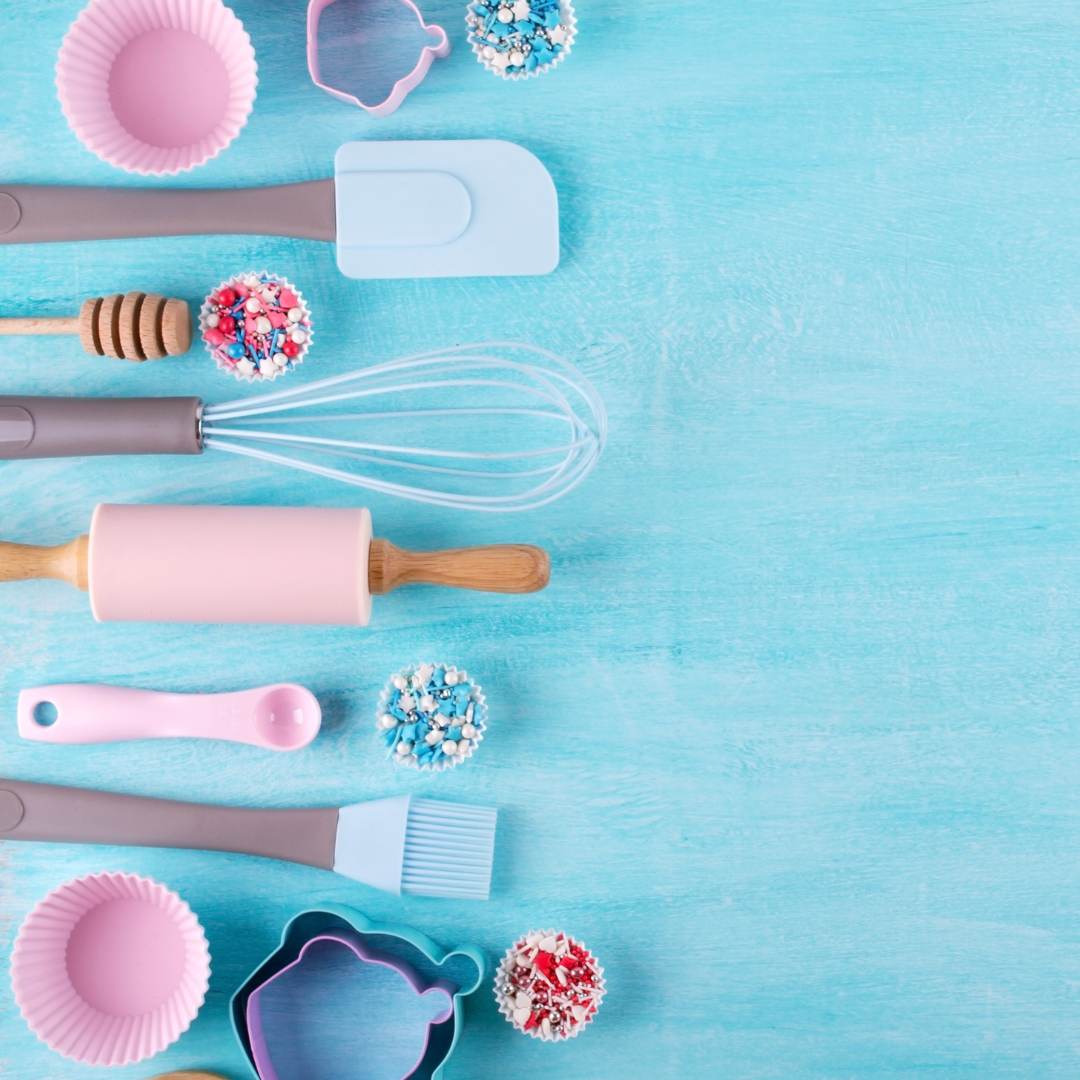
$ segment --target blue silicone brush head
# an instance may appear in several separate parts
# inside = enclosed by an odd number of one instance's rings
[[[412,797],[409,804],[401,876],[401,892],[405,894],[479,900],[487,900],[489,895],[497,812],[494,808],[477,806]]]

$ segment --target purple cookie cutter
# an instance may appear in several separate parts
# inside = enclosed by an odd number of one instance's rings
[[[412,0],[399,1],[414,12],[421,28],[438,42],[434,45],[425,46],[421,51],[417,64],[410,73],[395,83],[389,96],[380,104],[368,105],[354,95],[330,86],[321,79],[318,55],[318,29],[320,16],[324,9],[331,5],[336,0],[311,0],[308,7],[307,26],[307,55],[309,72],[315,84],[338,99],[359,106],[373,115],[383,117],[391,114],[401,105],[408,93],[424,79],[434,58],[447,56],[451,48],[447,33],[441,26],[425,23],[421,13]]]
[[[352,908],[330,904],[298,914],[285,928],[281,946],[247,980],[231,1000],[232,1025],[253,1070],[261,1080],[324,1080],[347,1073],[374,1080],[437,1080],[460,1035],[462,999],[478,987],[484,976],[484,956],[475,946],[463,945],[448,953],[413,928],[371,922]]]

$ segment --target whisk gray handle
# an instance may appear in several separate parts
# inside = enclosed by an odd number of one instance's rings
[[[200,453],[199,425],[202,403],[198,397],[152,398],[61,398],[26,396],[0,396],[0,459],[21,459],[113,455],[154,454],[187,455]]]
[[[103,792],[0,778],[0,839],[196,849],[242,853],[333,870],[338,817],[337,808],[267,809],[227,807]]]
[[[335,182],[332,178],[285,185],[233,189],[94,187],[51,185],[0,185],[0,244],[191,235],[249,234],[282,236],[334,242],[336,238]]]

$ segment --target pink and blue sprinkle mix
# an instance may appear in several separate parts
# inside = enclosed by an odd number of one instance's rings
[[[311,322],[310,313],[300,294],[285,279],[265,272],[257,274],[236,275],[213,291],[204,302],[200,315],[200,326],[205,343],[220,367],[249,379],[273,379],[302,361],[311,340]]]
[[[377,730],[391,757],[400,764],[435,771],[454,766],[468,757],[480,742],[486,729],[486,709],[480,688],[469,680],[466,672],[444,665],[420,664],[404,669],[393,676],[383,693],[377,717]]]

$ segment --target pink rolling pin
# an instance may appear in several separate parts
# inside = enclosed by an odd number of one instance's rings
[[[321,708],[312,693],[298,684],[281,683],[243,691],[217,694],[179,694],[105,685],[83,684],[62,684],[24,689],[19,695],[17,713],[19,734],[24,738],[40,742],[76,744],[111,742],[157,738],[209,738],[244,743],[278,751],[298,750],[313,741],[321,724]]]
[[[423,583],[494,592],[525,593],[545,588],[549,577],[548,553],[533,545],[509,544],[431,552],[405,552],[383,539],[373,539],[368,509],[225,506],[100,505],[95,509],[89,534],[62,546],[47,548],[0,542],[0,582],[56,577],[89,592],[93,616],[99,621],[368,625],[373,597],[405,584]]]

